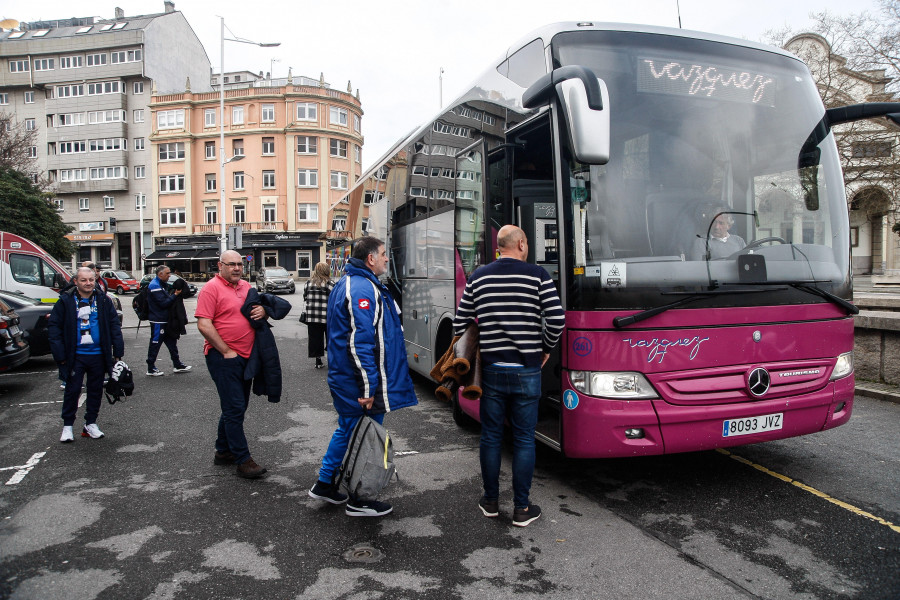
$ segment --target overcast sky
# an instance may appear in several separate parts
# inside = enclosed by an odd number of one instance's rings
[[[359,0],[294,2],[261,0],[176,0],[175,9],[182,11],[206,49],[214,70],[220,71],[220,15],[227,26],[236,36],[259,42],[282,42],[278,48],[263,48],[226,41],[225,70],[269,71],[271,65],[275,77],[286,77],[289,66],[294,74],[318,78],[321,72],[334,89],[346,90],[349,79],[354,91],[359,90],[363,108],[364,166],[370,165],[402,136],[439,112],[439,89],[443,87],[443,103],[449,103],[478,75],[528,32],[550,22],[583,20],[632,23],[678,27],[677,0]],[[681,23],[684,28],[761,41],[767,31],[788,25],[799,31],[810,27],[809,13],[825,9],[834,14],[878,10],[875,0],[680,0]],[[28,21],[91,16],[113,18],[116,5],[124,9],[126,16],[163,12],[163,0],[45,0],[27,2],[0,1],[0,17]],[[440,68],[444,68],[442,87],[439,83]]]

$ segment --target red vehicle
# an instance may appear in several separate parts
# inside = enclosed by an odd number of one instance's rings
[[[128,272],[120,270],[116,271],[109,270],[101,272],[101,277],[106,283],[110,291],[114,291],[119,295],[129,292],[137,293],[139,290],[139,284],[137,280],[131,276]]]

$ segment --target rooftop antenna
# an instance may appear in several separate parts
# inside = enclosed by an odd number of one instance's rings
[[[682,25],[680,11],[680,4],[679,0],[676,0],[677,13],[678,17],[678,27],[682,29]]]

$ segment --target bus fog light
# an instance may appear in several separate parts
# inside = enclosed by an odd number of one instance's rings
[[[625,430],[625,437],[628,439],[643,439],[645,436],[643,428],[629,428]]]
[[[572,384],[574,388],[580,392],[585,393],[586,377],[587,373],[584,371],[570,371],[569,376]]]
[[[831,381],[845,377],[853,372],[853,351],[848,352],[838,356],[833,372],[830,378]]]

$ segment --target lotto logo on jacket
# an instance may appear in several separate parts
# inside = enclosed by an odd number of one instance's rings
[[[367,310],[369,309],[370,305],[369,300],[365,299],[360,299],[358,303],[360,309]]]

